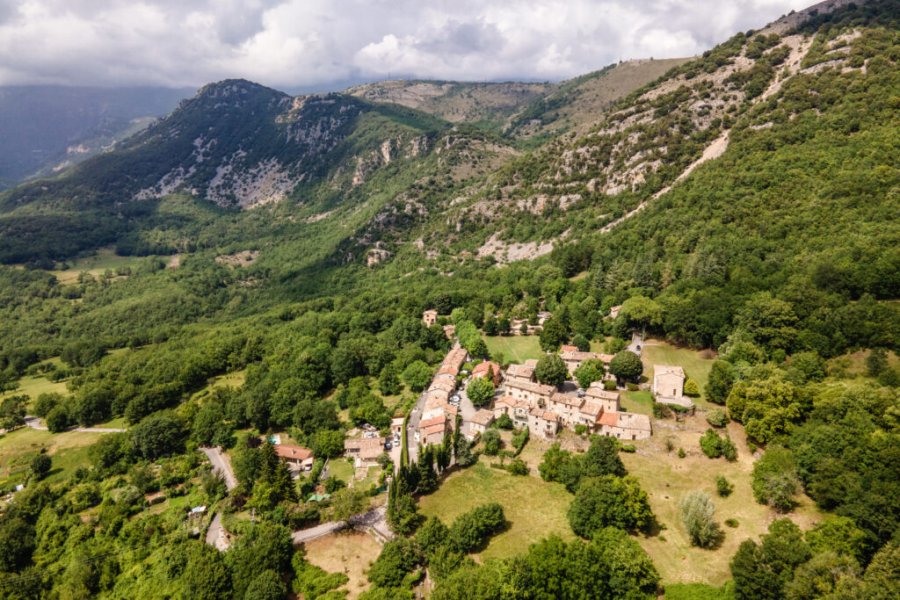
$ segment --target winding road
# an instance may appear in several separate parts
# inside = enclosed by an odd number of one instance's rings
[[[65,430],[84,433],[120,433],[128,431],[123,428],[82,427],[76,427]],[[25,422],[26,426],[39,431],[48,431],[48,427],[43,422],[40,418],[33,416],[25,416]]]

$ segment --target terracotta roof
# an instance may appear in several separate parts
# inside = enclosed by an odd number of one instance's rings
[[[560,417],[555,413],[550,411],[546,411],[537,407],[530,411],[531,415],[542,419],[546,421],[550,421],[557,422]]]
[[[595,359],[599,356],[592,352],[583,352],[576,349],[573,351],[565,351],[560,353],[560,355],[563,360],[584,361],[591,359]]]
[[[489,372],[493,372],[493,375],[499,374],[501,370],[500,366],[496,363],[491,361],[485,361],[480,363],[473,368],[472,375],[474,377],[486,376]]]
[[[618,413],[614,412],[603,412],[597,420],[598,424],[612,427],[616,427],[618,422]]]
[[[490,424],[494,419],[493,412],[485,409],[480,409],[473,415],[471,421],[478,424],[486,426]]]
[[[551,397],[551,401],[569,406],[580,407],[584,401],[582,398],[580,398],[573,394],[566,394],[559,392],[554,392]]]
[[[597,418],[603,412],[603,408],[602,404],[596,402],[590,401],[586,401],[580,410],[581,413],[587,415]]]
[[[438,433],[443,433],[446,429],[445,423],[439,423],[421,429],[421,435],[425,437]]]
[[[514,378],[531,379],[534,372],[534,367],[522,364],[510,364],[507,369],[507,376]]]
[[[619,391],[605,390],[601,382],[593,382],[586,392],[586,395],[592,398],[617,401],[620,397]]]
[[[423,429],[427,428],[436,424],[444,424],[446,421],[446,416],[442,415],[433,417],[419,422],[419,429]]]
[[[605,364],[607,364],[611,362],[614,357],[615,356],[611,354],[607,354],[601,353],[596,356]]]
[[[647,415],[632,413],[617,413],[619,417],[618,423],[618,427],[641,430],[644,431],[651,431],[651,426],[650,419]]]
[[[519,389],[529,391],[548,398],[550,398],[556,390],[554,386],[537,383],[529,381],[525,382],[516,380],[514,381],[506,381],[507,388]]]
[[[375,438],[366,438],[350,440],[346,440],[344,444],[345,450],[358,450],[359,457],[365,459],[374,459],[381,455],[384,451],[384,438],[377,437]]]
[[[279,444],[274,446],[276,455],[281,458],[290,458],[294,459],[305,460],[313,457],[313,453],[310,449],[302,447],[290,445]]]
[[[560,349],[560,352],[576,352],[578,351],[578,347],[573,345],[562,345]]]

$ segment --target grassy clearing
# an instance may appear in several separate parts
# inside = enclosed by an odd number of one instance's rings
[[[538,336],[485,336],[484,338],[488,349],[492,357],[496,357],[500,354],[502,354],[504,362],[515,363],[521,363],[529,359],[540,359],[544,354],[540,347]]]
[[[69,263],[67,269],[53,271],[59,282],[64,285],[77,283],[78,277],[81,272],[86,272],[95,277],[101,276],[107,270],[115,271],[120,268],[129,267],[134,268],[147,257],[121,256],[116,255],[113,248],[102,248],[94,255],[77,259]]]
[[[353,464],[344,458],[329,459],[328,466],[328,474],[348,484],[353,478],[355,470]]]
[[[867,370],[865,362],[866,358],[870,355],[871,350],[866,349],[836,357],[828,361],[828,370],[829,374],[842,378],[867,377]],[[888,363],[891,368],[897,368],[900,364],[900,357],[892,351],[888,351],[887,355]]]
[[[348,590],[348,598],[356,598],[370,586],[365,573],[380,553],[381,549],[380,544],[367,534],[354,531],[346,531],[334,534],[309,542],[305,544],[306,558],[309,562],[329,572],[341,572],[348,576],[349,581],[338,590]]]
[[[54,382],[42,376],[26,376],[21,378],[17,389],[15,390],[0,393],[0,400],[9,396],[25,394],[29,396],[31,405],[36,400],[39,395],[46,393],[58,393],[68,397],[69,393],[66,381]]]
[[[652,394],[648,391],[633,391],[635,392],[625,391],[622,397],[622,410],[628,412],[643,414],[652,416],[653,412],[653,401]]]
[[[88,447],[105,434],[99,433],[83,433],[74,431],[57,434],[25,427],[0,437],[0,487],[20,483],[26,478],[31,459],[43,449],[52,457],[53,466],[47,481],[54,482],[61,481],[77,468],[86,464]]]
[[[557,534],[566,539],[574,538],[566,518],[566,512],[572,497],[561,484],[548,483],[535,476],[513,476],[503,471],[490,468],[481,462],[467,469],[453,473],[444,481],[436,492],[419,500],[420,509],[425,516],[438,516],[448,525],[458,516],[479,505],[490,502],[499,502],[503,507],[506,518],[510,525],[508,530],[494,537],[480,556],[484,558],[503,558],[522,553],[531,544],[551,534]]]
[[[648,440],[633,442],[639,448],[635,454],[622,453],[621,457],[629,472],[637,477],[648,494],[653,511],[665,528],[658,536],[637,539],[643,548],[648,552],[661,575],[664,584],[697,583],[720,586],[730,579],[729,563],[743,540],[764,534],[770,522],[782,516],[753,500],[750,481],[753,459],[744,442],[745,436],[742,426],[732,423],[728,433],[738,446],[739,460],[731,464],[723,459],[710,460],[699,450],[699,438],[708,426],[699,414],[680,423],[670,420],[654,421],[654,436]],[[699,489],[710,494],[716,506],[716,518],[726,531],[722,547],[714,550],[704,550],[691,546],[681,520],[678,504],[681,498],[690,491]],[[822,518],[812,501],[804,495],[796,511],[787,515],[803,529],[807,529]],[[715,478],[724,475],[736,488],[728,498],[718,497],[715,488]],[[724,520],[736,518],[740,525],[735,529],[724,526]],[[672,438],[676,450],[667,453],[665,438]],[[688,453],[684,459],[677,458],[677,450],[681,446]]]
[[[704,392],[713,360],[702,357],[702,352],[686,348],[679,348],[660,340],[649,339],[644,342],[642,350],[642,361],[644,365],[644,374],[651,383],[653,378],[653,364],[682,366],[687,377],[697,382],[701,391],[701,396],[695,399],[695,403],[701,407],[707,408],[713,406],[706,402]]]

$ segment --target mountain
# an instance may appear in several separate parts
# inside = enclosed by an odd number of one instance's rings
[[[174,109],[179,101],[191,95],[191,90],[163,88],[113,88],[46,86],[11,86],[0,88],[0,190],[15,185],[30,176],[46,176],[72,165],[111,147],[117,142],[133,134]]]

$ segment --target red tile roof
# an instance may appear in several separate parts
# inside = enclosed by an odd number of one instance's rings
[[[310,449],[302,447],[290,445],[279,444],[274,446],[275,452],[278,457],[304,460],[312,458],[313,454]]]
[[[618,413],[612,412],[603,412],[597,420],[598,424],[612,427],[616,427],[618,423]]]

